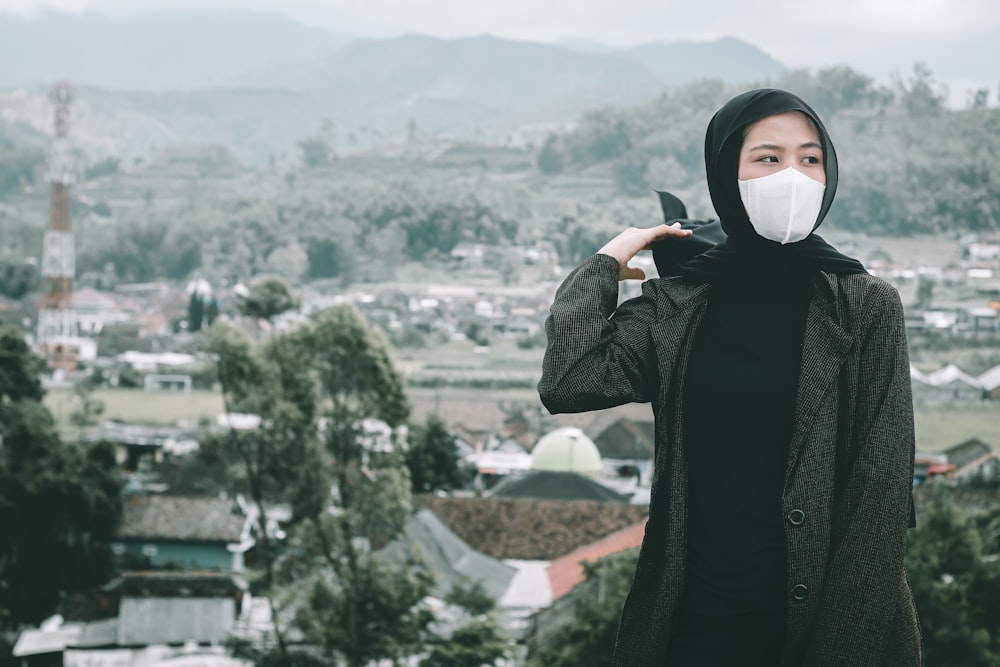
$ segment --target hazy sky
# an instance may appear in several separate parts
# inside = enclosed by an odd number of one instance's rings
[[[939,78],[955,82],[973,82],[990,87],[993,98],[1000,83],[1000,0],[481,0],[0,0],[0,9],[26,15],[47,8],[80,11],[92,9],[111,15],[131,14],[168,9],[236,7],[281,13],[306,23],[360,36],[385,37],[411,32],[447,37],[489,33],[503,37],[536,41],[586,40],[621,46],[654,40],[706,40],[729,35],[747,40],[788,65],[816,68],[832,64],[847,64],[882,80],[893,73],[907,75],[916,61],[925,61]]]

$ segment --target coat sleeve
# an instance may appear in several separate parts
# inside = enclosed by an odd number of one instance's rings
[[[807,651],[806,665],[885,665],[891,637],[901,622],[910,596],[905,578],[904,557],[910,517],[915,437],[908,356],[902,306],[895,288],[880,282],[864,300],[856,385],[841,390],[851,392],[855,409],[851,415],[850,440],[838,471],[843,487],[834,511],[831,550],[816,622]]]
[[[610,256],[599,254],[588,259],[573,271],[558,289],[545,325],[547,343],[538,390],[542,402],[552,413],[589,411],[611,407],[629,402],[648,402],[654,390],[655,364],[651,363],[651,345],[649,327],[655,313],[655,303],[649,282],[643,285],[643,294],[616,307],[618,298],[618,262]]]

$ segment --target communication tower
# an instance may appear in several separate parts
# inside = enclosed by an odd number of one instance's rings
[[[75,260],[74,241],[70,223],[70,209],[69,190],[73,180],[72,156],[68,140],[69,107],[71,100],[71,92],[67,81],[55,84],[50,94],[54,107],[54,137],[49,164],[48,177],[50,184],[50,223],[44,237],[41,267],[42,290],[39,303],[37,340],[40,350],[47,358],[52,368],[70,372],[76,369],[77,358],[75,341],[77,337],[75,318],[71,309],[72,281],[75,274]]]

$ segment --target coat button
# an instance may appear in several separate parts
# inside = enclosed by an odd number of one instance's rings
[[[793,599],[797,601],[801,601],[805,600],[808,596],[808,589],[806,585],[802,584],[797,584],[791,588],[791,595]]]
[[[787,517],[788,520],[792,525],[797,526],[801,525],[805,519],[805,513],[800,509],[794,509],[790,511]]]

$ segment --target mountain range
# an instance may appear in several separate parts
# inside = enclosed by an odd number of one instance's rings
[[[203,142],[227,144],[244,161],[257,162],[294,147],[295,141],[318,132],[322,125],[343,148],[401,141],[413,126],[422,137],[466,138],[489,142],[519,140],[534,141],[555,127],[565,126],[592,108],[640,103],[659,94],[665,87],[713,77],[732,83],[770,80],[784,73],[785,66],[751,44],[731,38],[708,42],[651,43],[624,49],[535,43],[502,39],[488,35],[453,39],[408,35],[387,39],[365,39],[296,23],[289,19],[236,9],[115,19],[93,14],[46,13],[31,20],[0,14],[0,108],[4,120],[25,122],[45,132],[51,123],[43,98],[46,86],[58,79],[68,79],[76,90],[74,116],[83,149],[92,155],[139,153],[173,142]]]

